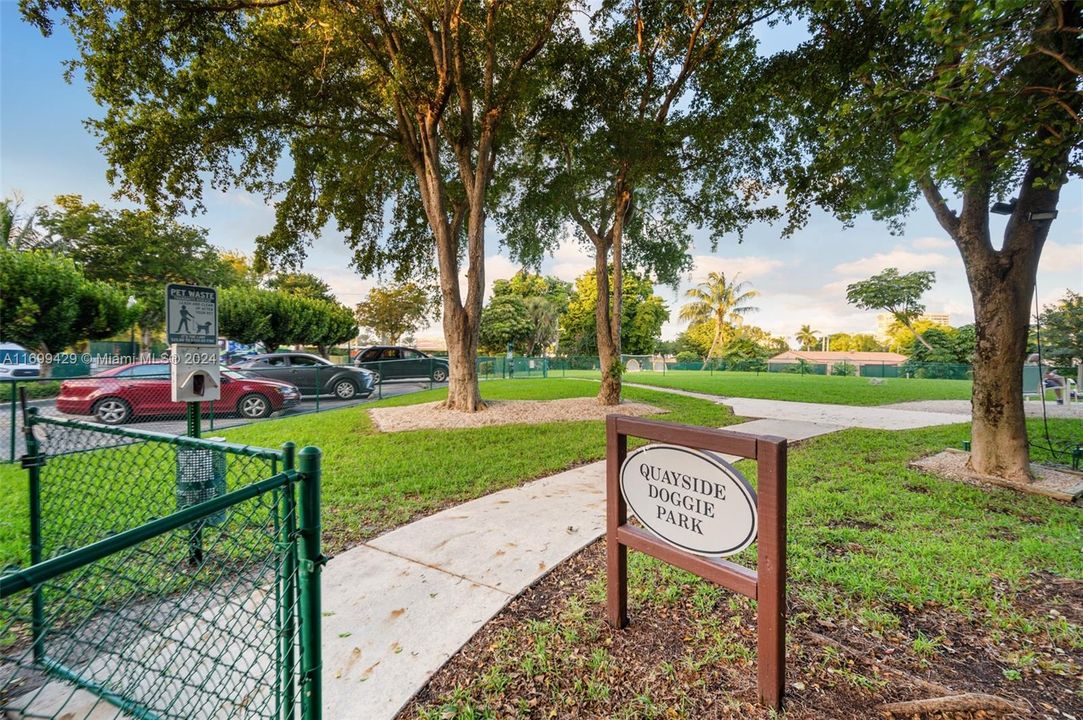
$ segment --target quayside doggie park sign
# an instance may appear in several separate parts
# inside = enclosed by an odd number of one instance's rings
[[[786,439],[776,437],[750,435],[609,414],[607,418],[607,619],[614,628],[627,626],[627,549],[638,550],[757,601],[758,689],[761,704],[777,710],[781,708],[785,676],[786,477]],[[757,461],[757,493],[733,466],[713,453],[724,453]],[[756,571],[723,559],[750,546],[756,541],[758,560]],[[654,442],[628,453],[629,436]],[[644,527],[627,524],[629,509]]]

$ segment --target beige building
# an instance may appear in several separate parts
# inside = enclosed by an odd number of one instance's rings
[[[881,313],[877,315],[877,330],[875,336],[881,342],[885,342],[889,339],[888,330],[896,321],[894,316],[890,313]],[[926,313],[916,319],[920,321],[925,321],[940,325],[950,326],[950,315],[946,313]]]
[[[908,360],[907,356],[891,352],[814,351],[790,350],[773,357],[768,361],[770,366],[792,364],[797,364],[800,359],[808,363],[818,365],[827,365],[829,375],[836,364],[847,364],[856,367],[860,375],[860,368],[865,365],[888,366],[898,366],[903,364]]]

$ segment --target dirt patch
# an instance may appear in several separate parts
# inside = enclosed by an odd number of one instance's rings
[[[605,542],[601,539],[564,563],[516,599],[453,657],[398,716],[398,720],[439,717],[459,720],[470,717],[523,718],[694,718],[706,720],[765,720],[775,717],[756,702],[755,605],[727,592],[709,606],[695,592],[650,603],[633,592],[630,627],[619,632],[606,625],[599,585],[605,578]],[[1075,688],[1081,653],[1068,640],[993,631],[988,625],[941,606],[889,606],[899,624],[879,633],[825,620],[792,591],[789,606],[786,716],[787,720],[904,720],[1060,720],[1077,716],[1080,707]],[[1081,582],[1036,572],[1014,590],[1005,585],[1002,599],[1020,612],[1069,613],[1079,596]],[[964,710],[893,715],[882,710],[885,704],[972,694],[1002,701],[1000,710],[990,706]]]
[[[524,400],[488,401],[486,410],[475,413],[465,413],[444,409],[439,402],[397,407],[376,408],[369,411],[375,425],[381,432],[397,432],[424,429],[450,429],[471,428],[511,424],[533,424],[551,422],[601,420],[610,414],[641,416],[665,413],[663,409],[643,403],[625,402],[618,406],[600,406],[594,397],[538,401]]]
[[[950,449],[933,455],[918,459],[910,463],[910,467],[942,478],[979,486],[992,485],[1045,496],[1065,502],[1071,502],[1075,499],[1083,496],[1083,474],[1064,469],[1033,463],[1030,468],[1035,477],[1035,482],[1027,484],[1010,482],[997,478],[977,474],[965,467],[970,455],[966,452]]]

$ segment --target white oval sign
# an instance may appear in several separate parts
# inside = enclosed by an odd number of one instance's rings
[[[669,444],[651,444],[632,451],[623,463],[620,473],[621,492],[631,512],[648,528],[667,542],[695,554],[711,557],[724,557],[738,553],[754,542],[757,532],[756,494],[746,480],[731,464],[712,454]]]

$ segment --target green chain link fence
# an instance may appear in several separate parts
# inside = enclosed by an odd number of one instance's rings
[[[320,455],[316,448],[271,450],[39,416],[32,407],[26,414],[24,466],[27,472],[25,505],[0,523],[0,565],[8,566],[0,578],[0,716],[76,720],[93,717],[318,719],[320,715]]]

